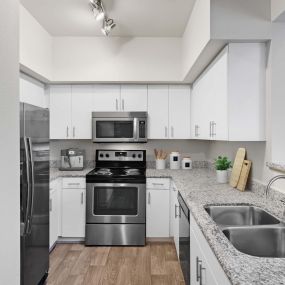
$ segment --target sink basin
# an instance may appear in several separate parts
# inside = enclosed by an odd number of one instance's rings
[[[267,212],[258,207],[252,206],[245,206],[208,206],[204,208],[211,217],[218,225],[227,226],[241,226],[262,225],[269,225],[278,224],[281,222]]]
[[[232,228],[224,229],[223,232],[235,248],[244,253],[247,254],[258,257],[268,257],[285,258],[285,227],[234,227]]]

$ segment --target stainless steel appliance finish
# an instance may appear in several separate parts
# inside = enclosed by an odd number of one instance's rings
[[[49,264],[49,110],[40,108],[31,105],[20,103],[20,197],[21,205],[20,209],[21,241],[21,285],[35,285],[47,277]]]
[[[147,112],[92,112],[92,134],[93,142],[125,142],[142,143],[147,142]]]
[[[236,249],[246,254],[258,257],[268,257],[285,258],[285,225],[272,215],[258,207],[247,205],[240,205],[236,206],[228,205],[220,205],[218,206],[208,206],[204,208],[208,213],[219,226],[227,238]]]
[[[188,208],[181,195],[179,194],[178,193],[179,211],[179,258],[184,278],[185,284],[189,285],[190,283],[190,212]]]
[[[85,151],[83,150],[78,149],[74,148],[70,148],[70,149],[61,150],[61,165],[59,169],[62,170],[83,170],[84,168]]]
[[[263,225],[278,224],[281,222],[270,214],[262,209],[258,207],[252,206],[235,206],[229,205],[231,206],[209,206],[205,207],[206,211],[217,224],[226,226],[227,225],[235,226],[254,225]]]
[[[246,254],[259,257],[266,257],[285,258],[285,227],[275,227],[233,227],[223,230],[223,232],[225,235],[233,245],[236,248],[240,251]]]
[[[96,150],[96,168],[86,175],[86,234],[85,245],[145,245],[146,199],[146,179],[145,175],[146,163],[146,152],[141,150],[136,151],[122,150]]]

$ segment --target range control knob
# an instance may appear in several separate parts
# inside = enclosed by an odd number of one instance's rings
[[[103,158],[103,154],[101,152],[99,156],[101,157],[99,158]]]
[[[105,154],[106,158],[109,158],[109,154],[107,153]]]
[[[138,154],[138,158],[141,158],[143,156],[140,154]]]
[[[135,158],[136,158],[136,154],[133,154],[132,157]]]

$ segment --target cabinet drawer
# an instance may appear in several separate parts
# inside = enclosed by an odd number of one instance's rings
[[[148,189],[159,190],[169,190],[170,188],[170,179],[168,178],[148,178],[147,181],[147,187]]]
[[[85,178],[62,178],[62,188],[64,189],[69,188],[75,189],[73,188],[81,189],[85,189],[86,187],[86,183]]]

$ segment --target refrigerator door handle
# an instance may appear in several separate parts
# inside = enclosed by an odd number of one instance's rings
[[[32,229],[32,225],[31,221],[33,214],[34,196],[34,183],[35,179],[34,170],[34,163],[32,149],[32,143],[31,138],[27,138],[29,148],[30,160],[29,158],[30,163],[30,167],[31,179],[30,183],[31,189],[31,200],[29,212],[29,220],[27,229],[27,233],[30,234]]]
[[[24,224],[23,234],[24,236],[27,232],[29,216],[29,212],[31,200],[31,189],[30,173],[29,158],[28,149],[27,138],[25,137],[23,138],[25,154],[26,173],[26,178],[28,187],[27,188],[27,197],[26,210]]]

